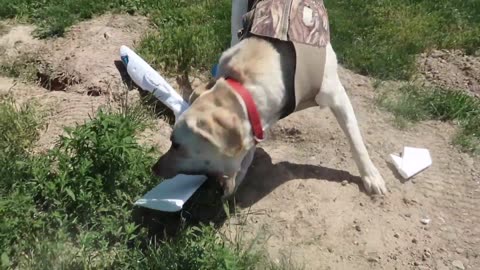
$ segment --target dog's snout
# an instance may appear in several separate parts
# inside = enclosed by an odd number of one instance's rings
[[[161,167],[154,165],[152,168],[152,172],[155,176],[167,179],[167,178],[171,178],[175,176],[177,174],[172,170],[168,168],[162,167]]]
[[[164,155],[153,165],[151,169],[153,174],[158,177],[166,178],[170,178],[174,177],[177,173],[175,166],[174,167],[175,162],[174,162],[168,158],[168,155]]]
[[[160,166],[159,162],[158,162],[154,164],[151,169],[152,174],[159,177],[163,175],[161,175],[162,168],[161,170]]]
[[[155,163],[151,168],[151,173],[156,176],[160,176],[159,173],[158,165],[157,164],[159,163]]]

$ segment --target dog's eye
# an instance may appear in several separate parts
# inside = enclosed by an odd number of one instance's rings
[[[173,142],[172,143],[172,148],[176,150],[178,150],[180,146],[180,144]]]

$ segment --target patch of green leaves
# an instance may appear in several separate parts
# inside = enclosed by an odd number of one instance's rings
[[[38,138],[39,134],[37,128],[41,125],[41,120],[34,108],[31,104],[18,105],[9,96],[0,98],[0,131],[0,166],[0,195],[4,195],[6,192],[10,192],[13,186],[18,183],[17,181],[25,178],[29,173],[28,165],[30,157],[30,150]]]
[[[99,112],[96,118],[82,125],[66,130],[66,135],[60,138],[57,146],[44,155],[33,155],[30,150],[38,136],[37,129],[38,122],[28,106],[17,109],[14,103],[5,101],[0,106],[0,124],[2,131],[0,156],[1,194],[0,248],[11,262],[17,263],[17,259],[10,256],[31,251],[29,246],[36,241],[56,237],[57,231],[62,230],[69,233],[74,240],[85,231],[97,236],[94,246],[108,248],[117,243],[126,243],[137,230],[131,219],[132,204],[135,198],[142,194],[158,182],[151,177],[150,168],[153,162],[152,149],[145,149],[136,142],[135,134],[146,127],[142,114],[133,111],[126,113],[119,112],[115,113]]]
[[[151,176],[150,169],[154,161],[154,150],[137,144],[136,134],[149,126],[153,118],[140,105],[126,106],[120,111],[102,110],[93,118],[83,124],[67,129],[54,148],[46,153],[34,154],[32,148],[38,138],[38,131],[42,122],[31,105],[18,106],[12,99],[1,99],[0,107],[0,209],[0,268],[5,269],[273,269],[264,255],[252,246],[232,243],[210,226],[189,227],[176,238],[160,241],[150,237],[146,227],[141,227],[133,218],[133,202],[159,182]]]

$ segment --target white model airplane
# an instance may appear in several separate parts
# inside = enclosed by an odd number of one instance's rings
[[[150,92],[158,99],[173,111],[176,121],[184,111],[188,109],[189,105],[173,88],[167,81],[131,49],[126,46],[121,46],[120,51],[120,57],[125,66],[130,77],[139,87],[146,91]],[[206,181],[207,177],[203,175],[178,175],[173,178],[165,180],[134,203],[136,205],[148,208],[168,212],[173,212],[180,211],[185,203],[202,184]]]

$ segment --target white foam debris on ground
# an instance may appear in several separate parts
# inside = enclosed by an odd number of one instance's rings
[[[392,153],[390,156],[394,165],[400,174],[403,178],[408,179],[423,171],[432,165],[432,161],[429,150],[424,148],[404,147],[403,153],[400,157]]]

